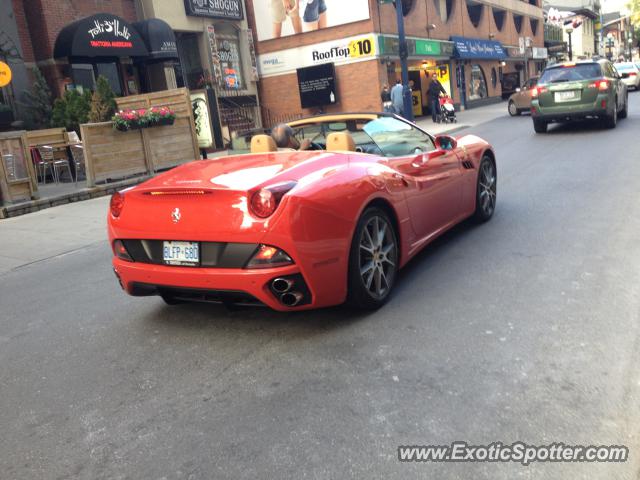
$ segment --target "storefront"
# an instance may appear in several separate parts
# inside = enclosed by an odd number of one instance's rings
[[[186,87],[193,91],[202,90],[209,92],[206,96],[213,129],[213,147],[219,148],[228,143],[236,132],[259,127],[261,123],[259,102],[257,92],[257,66],[252,33],[248,26],[242,0],[231,0],[220,2],[204,2],[200,0],[140,0],[140,11],[145,21],[162,18],[174,32],[178,61],[172,63],[165,61],[154,67],[148,76],[153,85],[166,88]]]
[[[509,46],[505,46],[507,57],[501,66],[500,75],[500,81],[502,88],[502,98],[505,99],[514,93],[516,89],[521,87],[527,79],[526,59],[524,50],[521,51],[519,47]]]
[[[499,72],[503,61],[508,57],[500,41],[453,36],[451,38],[454,46],[456,88],[460,91],[461,103],[465,108],[471,108],[501,101],[501,86],[499,82]]]
[[[149,53],[144,41],[136,28],[121,18],[111,14],[104,13],[91,16],[72,23],[63,28],[57,36],[54,49],[54,57],[62,68],[64,80],[65,89],[73,88],[94,90],[97,76],[105,76],[117,97],[139,92],[139,72],[135,61],[147,58]]]
[[[451,58],[453,54],[453,42],[416,38],[407,38],[408,56],[409,83],[412,91],[413,109],[414,116],[430,115],[430,107],[427,93],[433,73],[437,74],[439,80],[449,95],[454,99],[454,103],[459,104],[459,97],[453,88],[451,72]],[[379,35],[378,40],[380,51],[379,55],[387,66],[387,83],[392,87],[401,75],[401,71],[399,55],[399,42],[397,36],[385,35]]]

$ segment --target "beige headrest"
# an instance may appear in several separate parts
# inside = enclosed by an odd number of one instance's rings
[[[355,143],[350,133],[346,132],[335,132],[327,135],[326,146],[326,151],[355,151],[356,147]]]
[[[251,143],[251,153],[258,153],[273,152],[277,151],[277,147],[274,140],[271,136],[263,134],[252,136]]]

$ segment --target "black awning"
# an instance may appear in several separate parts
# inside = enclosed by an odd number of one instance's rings
[[[147,49],[149,53],[148,60],[160,60],[179,59],[175,35],[171,27],[167,23],[162,20],[153,18],[134,23],[133,26],[137,29],[144,41]]]
[[[148,51],[138,31],[130,24],[117,16],[109,14],[98,14],[77,21],[64,27],[57,37],[54,49],[54,58],[75,57],[140,57],[148,55]]]

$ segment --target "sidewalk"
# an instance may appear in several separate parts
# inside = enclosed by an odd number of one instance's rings
[[[459,112],[456,111],[457,123],[442,124],[434,123],[430,117],[419,117],[415,122],[419,127],[434,135],[445,134],[450,134],[466,128],[475,126],[479,124],[484,123],[503,116],[508,115],[506,101],[500,101],[502,102]]]

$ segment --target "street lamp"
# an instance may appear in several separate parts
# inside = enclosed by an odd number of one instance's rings
[[[569,61],[572,61],[572,55],[573,57],[572,48],[572,38],[573,28],[570,27],[565,30],[568,35],[568,51]]]

